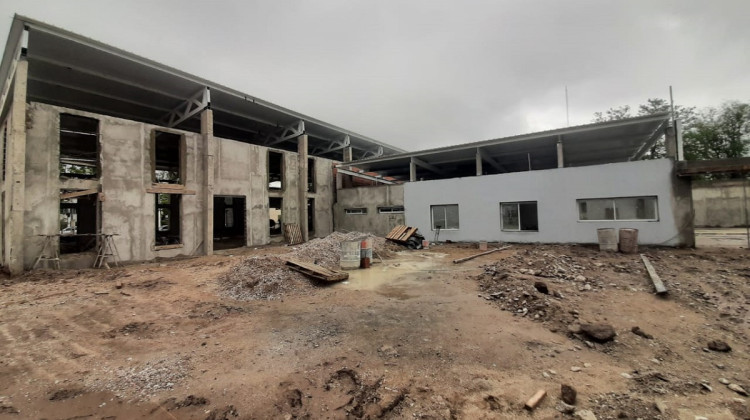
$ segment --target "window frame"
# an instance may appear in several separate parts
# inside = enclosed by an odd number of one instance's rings
[[[459,204],[455,203],[450,204],[444,204],[430,205],[430,209],[431,229],[433,231],[437,230],[435,226],[434,213],[434,209],[438,207],[443,207],[446,224],[448,224],[448,218],[446,208],[452,206],[456,206],[456,227],[439,227],[440,231],[456,231],[460,230],[460,217]]]
[[[345,215],[367,215],[368,213],[368,209],[363,207],[359,208],[345,208]]]
[[[500,218],[500,227],[501,231],[514,232],[539,232],[538,202],[539,201],[513,201],[509,202],[499,202]],[[533,204],[536,206],[537,214],[537,219],[536,221],[537,229],[522,229],[521,226],[523,225],[521,217],[521,212],[520,208],[521,204]],[[503,205],[515,205],[518,219],[518,229],[513,229],[507,228],[503,220]]]
[[[378,212],[378,214],[402,214],[406,211],[404,206],[383,206],[377,208]]]
[[[658,196],[656,195],[641,195],[639,196],[625,196],[609,197],[587,198],[576,199],[576,210],[578,214],[578,222],[586,223],[587,222],[660,222]],[[620,200],[623,199],[653,199],[654,210],[655,218],[651,219],[617,219],[617,213],[616,200]],[[613,214],[613,219],[581,219],[581,212],[580,203],[587,201],[592,201],[595,200],[610,200],[612,204]]]

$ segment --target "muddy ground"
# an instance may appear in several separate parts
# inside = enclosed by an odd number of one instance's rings
[[[366,270],[354,271],[347,283],[306,287],[273,300],[233,300],[220,290],[220,279],[248,257],[270,254],[282,257],[289,247],[234,250],[234,254],[132,265],[115,270],[37,271],[15,280],[5,279],[0,287],[0,419],[247,419],[282,418],[561,419],[574,417],[558,411],[561,383],[577,389],[576,410],[590,410],[597,418],[692,419],[701,416],[712,419],[749,419],[748,398],[732,390],[719,379],[750,391],[748,345],[750,297],[748,251],[744,249],[685,250],[644,249],[669,288],[668,297],[657,297],[638,255],[601,253],[591,246],[520,245],[456,265],[451,260],[476,253],[475,245],[454,244],[398,253]],[[600,343],[580,331],[581,324],[609,323],[617,334],[613,341]],[[523,409],[524,402],[541,388],[548,394],[533,412]],[[730,345],[731,352],[709,350],[708,343],[717,339]]]

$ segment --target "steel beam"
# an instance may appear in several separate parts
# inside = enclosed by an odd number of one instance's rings
[[[163,117],[162,120],[166,122],[164,126],[172,128],[198,114],[204,110],[210,107],[210,89],[205,87]]]
[[[380,157],[384,154],[384,150],[382,146],[378,146],[378,147],[375,151],[371,150],[365,149],[363,155],[362,153],[361,159],[374,158]]]
[[[656,142],[661,136],[665,134],[664,131],[665,126],[668,122],[668,120],[664,120],[654,131],[650,136],[636,152],[628,159],[631,161],[636,160],[640,160],[645,154]]]
[[[393,185],[397,183],[395,182],[384,179],[382,176],[374,176],[365,174],[360,172],[354,171],[337,166],[337,172],[342,174],[349,175],[381,183],[389,185]]]
[[[332,143],[327,147],[317,147],[309,153],[315,155],[319,154],[323,154],[341,150],[351,145],[351,141],[349,135],[344,135],[340,137],[339,136],[339,140],[329,142]],[[311,134],[309,134],[309,136],[318,137]]]
[[[274,133],[268,135],[263,144],[265,147],[270,147],[280,143],[294,139],[304,134],[305,134],[305,124],[303,120],[299,120],[286,126],[280,127],[277,128]]]
[[[500,164],[491,157],[481,148],[477,148],[477,154],[481,159],[481,160],[486,162],[490,164],[494,169],[500,172],[507,172],[507,170],[504,166]]]
[[[447,172],[435,166],[415,157],[411,157],[411,162],[415,165],[422,167],[440,175],[447,175]]]

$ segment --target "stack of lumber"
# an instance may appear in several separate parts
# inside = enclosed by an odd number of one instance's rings
[[[306,275],[322,281],[331,282],[341,281],[348,279],[349,275],[348,273],[340,271],[330,270],[324,267],[315,264],[302,262],[297,260],[289,259],[286,263],[290,268]]]
[[[386,239],[396,242],[406,242],[410,238],[419,230],[415,227],[410,227],[403,225],[399,225],[395,227],[390,233],[386,235]]]

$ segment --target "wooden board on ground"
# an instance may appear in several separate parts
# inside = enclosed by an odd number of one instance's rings
[[[299,244],[304,242],[300,228],[299,224],[284,224],[284,235],[289,245]]]
[[[454,265],[455,264],[467,261],[472,259],[498,251],[507,249],[511,247],[510,245],[499,248],[497,248],[484,252],[459,259],[453,260]]]
[[[342,281],[348,279],[349,275],[348,273],[340,271],[330,270],[324,267],[315,264],[302,262],[295,260],[287,260],[286,264],[294,270],[322,281],[331,282]]]
[[[667,289],[647,257],[643,254],[640,254],[641,257],[651,279],[654,285],[656,294],[663,294],[667,293]]]

